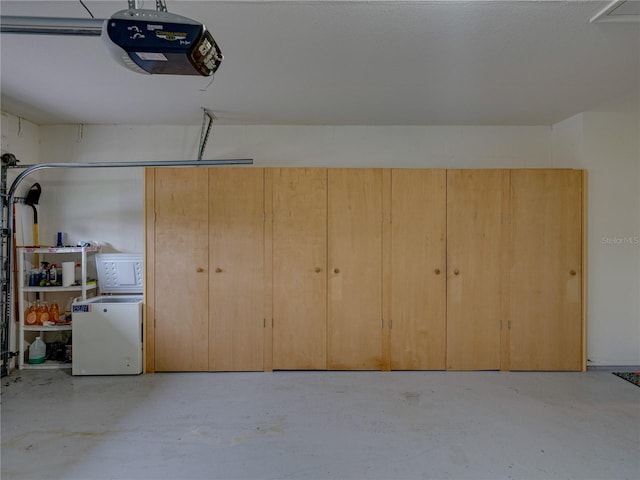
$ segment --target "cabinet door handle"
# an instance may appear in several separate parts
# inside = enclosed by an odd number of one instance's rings
[[[577,272],[575,270],[571,270],[570,273],[571,276],[575,276]]]
[[[334,273],[336,274],[340,273],[340,269],[338,268],[334,268]]]
[[[196,271],[199,273],[201,273],[205,271],[205,269],[201,267],[198,267]]]
[[[223,270],[219,267],[218,266],[215,270],[216,273],[221,273],[222,271]]]
[[[323,270],[319,267],[316,267],[315,270],[316,273],[319,273]]]
[[[436,268],[434,271],[435,274],[438,275],[440,274],[440,269]]]
[[[460,271],[459,273],[459,269],[455,269],[453,273],[455,274],[453,275],[459,275]]]

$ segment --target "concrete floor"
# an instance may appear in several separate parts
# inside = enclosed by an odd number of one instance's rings
[[[71,377],[68,371],[18,371],[2,379],[2,479],[422,479],[640,479],[640,388],[605,371],[579,373],[421,372],[349,372],[205,373],[154,374],[130,377]]]

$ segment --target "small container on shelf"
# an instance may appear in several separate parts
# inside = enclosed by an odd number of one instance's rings
[[[33,302],[33,303],[30,302],[29,306],[26,312],[25,313],[24,322],[26,326],[36,326],[37,324],[37,302]]]
[[[58,302],[53,302],[49,310],[49,321],[55,324],[59,323],[61,319],[60,314],[59,307],[57,303]]]
[[[40,270],[36,269],[32,269],[30,272],[28,279],[28,286],[32,287],[36,287],[39,286],[41,273]]]
[[[48,270],[48,280],[47,284],[53,286],[58,285],[57,266],[56,264],[51,264],[51,265]]]
[[[36,325],[45,325],[45,322],[49,322],[50,315],[49,312],[49,307],[47,301],[40,301],[37,307],[36,312]]]

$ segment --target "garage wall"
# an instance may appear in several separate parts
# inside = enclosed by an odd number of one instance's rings
[[[38,163],[40,152],[40,128],[36,125],[22,118],[2,112],[0,117],[1,133],[1,154],[8,153],[12,153],[19,160],[21,165],[26,165]],[[34,176],[25,181],[17,191],[15,196],[24,196],[32,183],[40,179],[35,173]],[[7,188],[10,188],[11,183],[20,172],[20,169],[8,169],[8,181]]]
[[[588,169],[588,228],[587,232],[588,250],[588,335],[587,339],[588,365],[594,366],[617,365],[640,365],[640,139],[640,115],[632,107],[636,101],[623,101],[624,109],[605,108],[583,113],[554,125],[552,133],[554,166]]]
[[[589,316],[588,347],[589,365],[640,365],[640,347],[637,341],[640,329],[640,253],[637,246],[628,242],[616,245],[617,239],[640,235],[640,159],[637,148],[639,127],[636,112],[595,111],[581,114],[551,127],[418,126],[390,127],[360,126],[214,126],[204,159],[253,158],[256,166],[283,166],[465,168],[571,167],[589,169]],[[143,220],[142,173],[140,169],[48,171],[42,186],[40,241],[52,243],[58,230],[66,233],[68,243],[93,239],[104,244],[106,251],[134,252],[143,250]],[[172,126],[59,125],[35,127],[24,152],[36,150],[40,162],[81,162],[179,160],[196,158],[200,133],[200,126]],[[3,148],[20,145],[13,128],[6,134],[3,115]],[[602,237],[612,237],[611,243],[603,242]]]
[[[288,126],[214,126],[204,157],[208,159],[253,158],[255,166],[402,167],[499,168],[532,166],[547,167],[552,165],[549,127],[431,127]],[[138,170],[73,170],[50,172],[43,195],[41,238],[53,240],[57,231],[64,231],[71,243],[81,240],[96,240],[107,243],[107,248],[122,252],[143,251],[142,171]],[[99,126],[41,126],[40,131],[40,159],[44,162],[98,162],[196,159],[201,127],[151,126]]]
[[[22,118],[2,112],[0,117],[1,133],[1,153],[12,153],[23,163],[29,164],[38,162],[39,152],[39,127],[36,125]]]

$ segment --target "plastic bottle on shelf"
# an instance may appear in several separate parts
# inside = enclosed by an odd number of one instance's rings
[[[29,355],[28,364],[39,364],[44,362],[46,358],[46,345],[38,335],[30,346],[29,349]]]
[[[49,262],[44,262],[44,261],[40,263],[42,267],[41,270],[41,274],[40,279],[39,286],[43,287],[48,285],[48,276]]]
[[[28,326],[35,326],[37,323],[37,307],[36,303],[31,303],[27,310],[25,314],[25,325]]]
[[[48,270],[48,285],[54,286],[56,285],[58,281],[57,276],[57,265],[55,264],[51,264]]]
[[[42,301],[38,306],[36,312],[36,325],[42,325],[46,322],[49,322],[50,314],[48,305],[46,301]]]
[[[40,278],[40,270],[36,269],[31,269],[28,281],[28,286],[32,287],[36,287],[39,286]]]
[[[54,301],[49,309],[49,321],[55,324],[56,323],[60,322],[60,316],[59,307],[57,303],[55,302]]]
[[[73,297],[69,297],[66,305],[65,312],[65,322],[67,323],[71,323],[72,319],[72,309]]]

